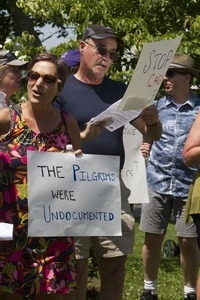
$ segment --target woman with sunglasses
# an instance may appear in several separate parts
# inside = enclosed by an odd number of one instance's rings
[[[56,96],[58,96],[62,89],[67,75],[67,69],[63,60],[47,53],[38,55],[30,62],[28,70],[27,102],[8,108],[2,108],[0,111],[0,134],[6,134],[0,143],[0,179],[0,222],[5,224],[9,223],[14,225],[13,232],[13,239],[8,241],[1,238],[1,228],[0,231],[0,299],[10,299],[20,300],[25,299],[48,300],[71,300],[75,298],[76,278],[76,272],[74,256],[74,242],[72,237],[63,237],[59,238],[53,237],[29,238],[27,235],[28,202],[27,195],[27,150],[37,151],[64,152],[67,144],[72,144],[75,151],[75,155],[82,153],[79,129],[75,119],[70,115],[54,108],[52,102]]]
[[[22,77],[22,68],[26,67],[27,63],[26,61],[18,60],[14,54],[13,52],[0,51],[0,108],[3,107],[9,106],[11,103],[11,99],[12,95],[16,93],[20,88],[21,81]]]

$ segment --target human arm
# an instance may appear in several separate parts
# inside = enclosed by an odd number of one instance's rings
[[[66,121],[66,126],[70,141],[70,142],[73,146],[73,148],[75,151],[75,155],[79,155],[82,154],[82,145],[79,128],[76,120],[72,115],[68,114]]]
[[[157,107],[154,105],[152,105],[147,107],[141,112],[140,116],[132,121],[131,124],[139,130],[143,135],[144,140],[150,141],[159,140],[160,137],[162,133],[162,126],[160,121],[159,120]]]
[[[159,121],[158,120],[158,114],[157,109],[155,105],[152,105],[152,106],[145,108],[137,119],[134,120],[130,123],[134,126],[142,133],[144,137],[146,137],[146,135],[149,140],[155,140],[159,139],[162,131],[162,127]],[[96,137],[100,135],[106,123],[106,121],[102,121],[97,123],[89,124],[86,126],[85,130],[81,132],[81,138],[82,142],[89,141]]]
[[[86,128],[85,129],[85,130],[80,133],[82,142],[89,141],[96,137],[100,135],[106,123],[105,121],[101,122],[92,124],[87,124]]]
[[[194,166],[200,164],[200,114],[199,112],[191,128],[185,143],[183,150],[183,157],[186,164],[186,165],[190,166]]]
[[[9,108],[7,107],[3,108],[1,108],[0,111],[0,138],[3,134],[4,135],[9,132],[11,124],[10,121],[10,115]]]

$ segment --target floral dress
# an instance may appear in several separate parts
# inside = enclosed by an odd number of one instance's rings
[[[29,129],[21,113],[21,109],[20,105],[16,105],[10,110],[12,118],[10,131],[0,142],[0,222],[14,224],[13,235],[13,240],[9,241],[0,239],[0,293],[10,293],[21,294],[28,297],[40,294],[66,294],[75,289],[76,285],[76,270],[74,252],[74,242],[72,237],[46,237],[36,238],[27,236],[28,212],[27,185],[27,150],[51,151],[56,151],[63,152],[68,142],[68,138],[63,120],[58,127],[51,132],[46,134],[37,134]],[[63,112],[63,118],[67,118],[67,114]]]

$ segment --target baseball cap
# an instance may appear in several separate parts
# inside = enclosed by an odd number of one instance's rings
[[[88,38],[90,37],[94,39],[103,39],[112,37],[117,39],[118,43],[123,43],[123,42],[114,31],[112,28],[103,26],[104,25],[90,25],[90,26],[86,28],[84,34],[83,33],[82,40],[84,41]]]
[[[19,60],[17,58],[13,52],[1,51],[0,52],[0,67],[6,65],[15,66],[19,67],[27,64],[28,63],[27,61]]]
[[[66,52],[62,54],[61,58],[66,62],[67,66],[71,67],[74,66],[79,65],[80,61],[80,53],[79,49],[71,49]]]

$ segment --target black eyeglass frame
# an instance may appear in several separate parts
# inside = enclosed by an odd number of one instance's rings
[[[110,58],[113,62],[114,61],[118,60],[119,56],[119,54],[115,51],[110,51],[106,49],[106,47],[101,45],[97,46],[89,43],[90,42],[85,41],[84,42],[92,47],[96,52],[102,56],[106,57],[105,56],[108,52],[110,57]]]

